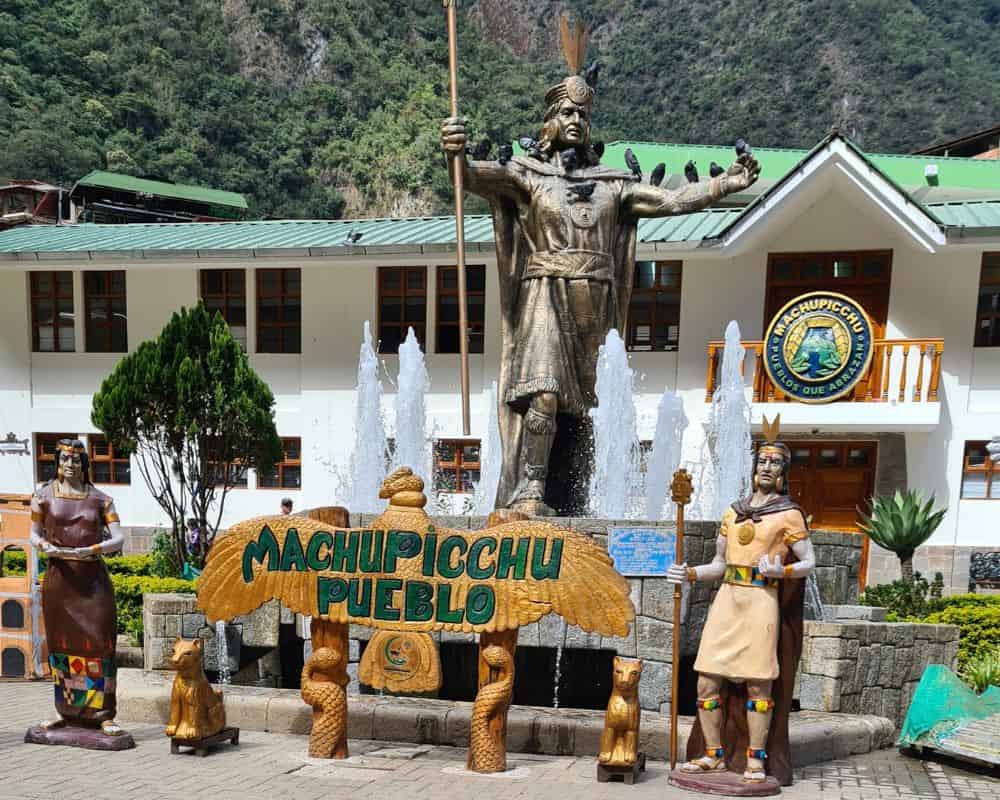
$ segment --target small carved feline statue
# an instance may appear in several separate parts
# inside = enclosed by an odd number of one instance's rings
[[[636,763],[640,720],[640,707],[638,697],[638,689],[642,668],[642,660],[626,660],[615,656],[613,668],[613,687],[606,711],[605,723],[600,746],[599,763],[610,766],[629,766]]]
[[[221,731],[227,725],[221,691],[211,686],[203,670],[201,639],[187,640],[177,637],[174,644],[174,651],[170,661],[171,668],[177,672],[172,688],[170,718],[165,733],[169,737],[188,740],[204,739]]]

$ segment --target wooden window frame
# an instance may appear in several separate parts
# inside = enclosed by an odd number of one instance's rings
[[[1000,327],[1000,308],[984,313],[979,310],[979,298],[984,287],[995,287],[995,294],[1000,295],[1000,279],[984,283],[987,266],[986,260],[991,257],[997,258],[1000,263],[1000,252],[984,252],[982,256],[979,287],[977,293],[977,300],[974,336],[974,348],[985,348],[1000,347],[1000,344],[993,344],[981,342],[982,321],[986,319],[993,321],[987,331],[991,331],[995,327]]]
[[[130,456],[116,455],[113,443],[102,434],[89,434],[87,445],[90,467],[90,476],[92,481],[104,485],[130,485]],[[95,463],[110,463],[110,481],[94,481],[94,467]],[[123,464],[129,467],[128,479],[123,480],[119,478],[118,472]],[[107,443],[107,455],[100,455],[96,453],[96,444]]]
[[[467,265],[467,271],[482,270],[482,290],[467,290],[467,308],[470,354],[480,354],[484,352],[485,338],[486,266],[479,264]],[[457,282],[454,288],[444,286],[446,274],[457,271],[457,267],[452,265],[436,267],[435,332],[435,352],[441,354],[458,354],[459,350],[442,350],[442,329],[459,328],[459,321],[443,321],[442,299],[454,296],[456,309],[458,306],[457,298],[459,293]],[[483,320],[471,320],[472,299],[477,297],[482,298]],[[473,333],[477,334],[474,338]]]
[[[962,472],[960,486],[960,499],[974,501],[1000,500],[1000,489],[995,497],[992,493],[992,481],[995,475],[1000,474],[1000,463],[994,464],[985,448],[990,440],[970,440],[964,442],[962,464]],[[985,493],[984,497],[966,497],[964,487],[966,476],[970,473],[982,473],[986,475]],[[969,465],[969,451],[974,448],[982,448],[986,454],[983,465]]]
[[[230,490],[244,490],[249,488],[249,475],[247,469],[243,468],[239,460],[220,462],[213,457],[214,453],[210,452],[206,460],[206,466],[210,470],[210,474],[205,477],[214,479],[214,487],[219,489],[223,488],[224,484],[216,478],[215,473],[218,469],[220,463],[224,464],[226,474],[230,474],[235,470],[242,470],[242,476],[237,483],[234,481],[230,486]]]
[[[83,272],[85,348],[87,353],[124,353],[128,351],[127,296],[127,270],[95,270]],[[102,293],[93,293],[87,290],[88,276],[103,274],[109,287],[114,273],[120,273],[122,277],[122,289],[120,293],[109,290]],[[123,345],[121,349],[113,349],[113,328],[119,324],[124,325]],[[115,299],[120,299],[125,309],[126,319],[121,322],[115,322],[112,304]],[[91,323],[91,310],[104,305],[105,318]],[[90,334],[92,326],[97,328],[95,337]],[[96,337],[102,340],[95,343]]]
[[[268,268],[256,270],[255,278],[256,290],[256,352],[275,354],[301,354],[302,329],[301,282],[301,268]],[[278,297],[278,321],[264,321],[261,314],[262,300],[271,297]],[[266,330],[277,330],[279,344],[276,350],[263,350],[263,336]],[[263,277],[268,273],[278,273],[279,290],[275,293],[265,290]],[[299,345],[297,349],[291,350],[286,348],[286,329],[298,328],[299,338]],[[285,320],[286,310],[289,306],[288,300],[298,299],[299,305],[298,320]],[[287,279],[293,273],[297,273],[299,286],[298,290],[288,290]]]
[[[302,489],[302,476],[301,472],[302,464],[302,450],[301,437],[281,437],[282,447],[282,460],[274,465],[273,469],[277,471],[277,481],[273,485],[265,483],[266,477],[264,472],[258,470],[257,477],[257,488],[267,490],[292,490],[297,491]],[[284,470],[289,467],[297,467],[299,471],[299,485],[285,485]],[[287,455],[289,442],[297,442],[298,459],[289,459]]]
[[[76,352],[75,319],[73,272],[69,270],[52,270],[50,271],[33,271],[29,273],[29,296],[32,331],[32,352]],[[40,328],[47,327],[39,319],[38,302],[46,300],[52,304],[53,318],[51,326],[53,330],[53,349],[41,349]],[[59,301],[69,300],[71,312],[69,322],[62,320],[58,306]],[[57,278],[60,274],[69,275],[70,279],[68,295],[60,292]],[[61,346],[62,340],[59,333],[61,328],[68,328],[72,334],[69,348],[64,349]],[[48,275],[50,280],[50,292],[43,292],[38,289],[37,285],[43,275]]]
[[[655,265],[654,284],[651,288],[636,288],[636,275],[633,273],[633,286],[629,301],[626,344],[626,349],[631,352],[678,352],[680,337],[681,305],[683,281],[683,261],[658,259],[651,262]],[[676,325],[678,329],[677,342],[669,343],[669,328],[671,320],[660,321],[657,317],[657,300],[662,295],[677,296],[677,314]],[[641,297],[645,296],[650,298],[649,308],[651,316],[649,320],[636,318],[634,302],[637,296]],[[662,348],[654,347],[656,325],[664,322],[668,325],[668,343]],[[649,346],[641,346],[636,343],[636,333],[638,324],[648,324],[650,328]],[[677,286],[662,285],[662,277],[667,267],[677,267]],[[640,260],[635,262],[633,268],[635,274],[640,264],[649,262]]]
[[[383,354],[398,354],[398,347],[392,350],[383,350],[382,332],[384,327],[399,328],[398,340],[400,344],[404,341],[409,327],[413,327],[418,340],[423,345],[426,341],[427,313],[427,265],[415,266],[379,266],[376,271],[377,291],[377,305],[379,352]],[[420,322],[413,322],[407,319],[406,308],[406,299],[412,295],[422,295],[424,302],[424,319]],[[383,321],[383,297],[401,297],[400,314],[400,321]],[[383,277],[391,271],[401,271],[400,289],[386,290]],[[407,277],[410,272],[422,272],[422,291],[409,290]]]
[[[448,494],[470,494],[475,491],[473,486],[464,489],[462,474],[463,470],[481,470],[481,450],[482,444],[480,439],[466,438],[455,438],[451,439],[439,439],[435,442],[434,455],[433,480],[434,492]],[[470,445],[477,445],[480,449],[480,460],[472,462],[464,462],[464,448]],[[438,487],[438,476],[444,473],[452,473],[455,489],[443,489]],[[445,461],[440,459],[437,447],[444,445],[452,447],[452,459]]]
[[[245,353],[248,345],[248,329],[246,275],[246,269],[219,268],[221,269],[200,269],[199,280],[200,297],[207,310],[209,300],[217,301],[221,307],[209,311],[218,311],[226,322],[235,339],[239,341]],[[223,285],[221,293],[209,291],[207,285],[209,273],[220,273]],[[235,323],[230,318],[230,305],[237,305],[241,299],[243,307],[243,324]],[[233,289],[232,280],[238,272],[240,279],[240,284],[238,292]],[[234,327],[243,327],[242,339],[233,332]]]
[[[60,439],[70,439],[75,440],[79,437],[74,433],[35,433],[34,438],[35,451],[34,455],[35,481],[39,483],[50,479],[42,477],[40,467],[44,463],[52,462],[53,466],[52,478],[55,479],[58,458],[56,447]]]

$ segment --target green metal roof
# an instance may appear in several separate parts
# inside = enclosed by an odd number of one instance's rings
[[[1000,201],[983,201],[979,202],[943,203],[932,203],[927,206],[943,224],[954,227],[984,230],[993,229],[1000,229]]]
[[[938,166],[938,180],[936,187],[975,189],[993,191],[995,197],[1000,198],[1000,160],[983,160],[937,156],[920,156],[897,154],[879,154],[863,153],[865,157],[891,180],[911,192],[929,185],[924,175],[925,167],[932,164]],[[707,178],[711,161],[727,168],[735,158],[734,148],[725,146],[616,141],[607,145],[601,162],[612,167],[627,169],[624,159],[624,150],[631,148],[641,164],[644,174],[648,174],[660,162],[666,163],[668,174],[682,174],[688,160],[694,160],[701,175]],[[813,150],[803,149],[761,148],[754,147],[754,154],[761,165],[763,187],[787,174]]]
[[[421,218],[314,221],[257,221],[206,223],[34,226],[22,226],[0,233],[0,253],[40,253],[178,251],[189,252],[220,250],[315,250],[338,254],[380,252],[392,249],[402,252],[421,252],[424,247],[447,250],[455,247],[454,217],[426,217]],[[639,241],[673,242],[697,241],[715,234],[740,213],[740,209],[723,209],[639,222]],[[487,214],[466,217],[465,241],[479,251],[493,249],[492,220]],[[362,234],[354,246],[345,242],[348,232]]]
[[[192,185],[178,184],[146,179],[123,174],[105,171],[92,171],[78,181],[76,185],[102,187],[125,191],[149,194],[207,204],[247,209],[248,205],[244,196],[238,193]]]

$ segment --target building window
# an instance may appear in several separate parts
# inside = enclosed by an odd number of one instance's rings
[[[236,489],[244,489],[248,487],[247,472],[246,467],[238,461],[228,462],[220,462],[216,453],[209,452],[207,460],[207,479],[217,488],[223,488],[225,476],[228,472],[230,487]]]
[[[629,305],[627,348],[633,351],[677,351],[679,336],[682,262],[676,261],[638,261],[635,265],[632,294]]]
[[[458,296],[458,269],[452,265],[437,268],[437,288],[436,345],[438,353],[460,353],[459,309]],[[485,295],[485,281],[486,269],[484,265],[467,265],[466,270],[467,300],[467,310],[469,353],[484,353]]]
[[[36,478],[37,482],[44,482],[52,480],[56,477],[57,455],[57,445],[60,439],[77,439],[76,434],[66,433],[38,433],[35,437],[35,446]]]
[[[297,268],[263,269],[256,271],[257,295],[257,352],[262,353],[277,353],[296,354],[301,352],[301,270]]]
[[[73,352],[75,347],[73,292],[73,273],[69,271],[30,272],[30,287],[33,345],[33,352]]]
[[[86,348],[87,352],[124,353],[127,349],[126,274],[123,269],[114,271],[89,271],[84,273]]]
[[[19,630],[25,628],[25,619],[24,608],[22,604],[16,600],[12,599],[7,599],[0,607],[0,627],[9,630]]]
[[[270,471],[258,473],[258,488],[301,489],[301,439],[297,437],[282,438],[283,457],[281,461],[275,464]]]
[[[116,484],[127,485],[131,483],[130,476],[130,457],[116,452],[112,444],[105,436],[98,434],[90,434],[88,438],[88,444],[90,476],[93,483]]]
[[[992,461],[986,448],[987,441],[972,441],[965,443],[961,492],[961,498],[966,499],[1000,499],[1000,486],[995,493],[992,488],[993,477],[996,472],[1000,472],[1000,468]]]
[[[435,445],[434,487],[436,492],[455,493],[472,493],[475,489],[474,484],[480,480],[480,440],[438,440]]]
[[[380,352],[390,354],[398,353],[399,346],[405,339],[409,327],[413,327],[418,340],[422,343],[425,339],[426,311],[426,267],[378,267],[378,308]]]
[[[229,326],[232,335],[240,344],[245,352],[247,347],[246,306],[246,275],[243,269],[212,269],[210,270],[201,270],[201,298],[206,308],[210,313],[219,312]]]
[[[983,253],[976,322],[975,347],[993,347],[1000,346],[1000,253]]]

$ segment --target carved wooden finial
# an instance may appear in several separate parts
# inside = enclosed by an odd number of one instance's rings
[[[692,480],[690,475],[687,470],[682,468],[678,470],[674,473],[670,488],[672,501],[678,505],[686,505],[690,502],[693,489]]]

